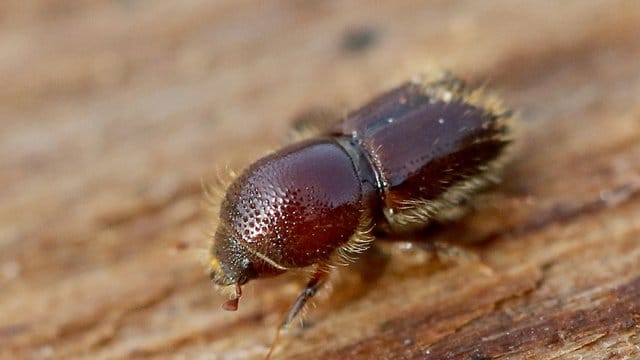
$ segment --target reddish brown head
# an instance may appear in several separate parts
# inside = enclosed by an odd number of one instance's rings
[[[277,275],[291,268],[305,267],[328,259],[337,248],[346,243],[358,227],[364,209],[361,183],[352,159],[337,142],[327,139],[320,139],[295,144],[258,161],[248,168],[229,188],[221,207],[220,221],[211,251],[211,276],[216,284],[225,286],[241,285],[254,278]]]

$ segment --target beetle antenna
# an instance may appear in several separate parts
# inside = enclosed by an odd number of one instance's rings
[[[235,294],[233,298],[225,302],[222,306],[224,310],[231,311],[235,311],[238,309],[238,305],[240,297],[242,296],[242,292],[241,287],[239,283],[236,283],[235,288]]]

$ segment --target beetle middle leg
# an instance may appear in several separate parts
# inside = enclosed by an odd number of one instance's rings
[[[420,243],[416,242],[419,248],[433,253],[438,261],[444,264],[448,264],[452,263],[457,264],[464,264],[474,263],[479,264],[483,273],[488,276],[494,276],[495,273],[492,267],[486,264],[478,254],[474,251],[465,247],[448,242],[440,241],[433,241],[425,243]]]
[[[382,239],[389,243],[404,244],[396,249],[402,251],[418,251],[427,252],[436,261],[443,265],[468,264],[476,264],[480,266],[482,273],[488,276],[494,276],[495,272],[491,266],[485,263],[481,257],[474,249],[449,241],[433,240],[432,236],[442,229],[438,223],[434,223],[430,229],[425,229],[421,235],[408,235],[386,234]]]

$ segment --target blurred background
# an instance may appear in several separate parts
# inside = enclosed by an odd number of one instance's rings
[[[202,210],[200,182],[227,164],[238,169],[284,142],[292,118],[311,106],[327,106],[344,113],[372,96],[427,70],[442,66],[502,94],[508,106],[518,110],[524,123],[523,154],[507,178],[506,191],[492,216],[474,215],[466,224],[477,238],[501,233],[533,218],[544,223],[542,213],[551,209],[579,209],[586,204],[632,199],[638,186],[640,123],[640,1],[397,1],[391,2],[291,0],[272,2],[246,1],[82,0],[2,0],[0,8],[0,354],[4,359],[100,358],[247,358],[264,356],[275,326],[300,286],[280,279],[250,289],[237,314],[218,310],[223,298],[212,290],[197,254],[207,247],[208,220]],[[331,317],[323,328],[312,330],[281,356],[329,358],[367,357],[376,352],[352,352],[357,348],[376,349],[378,325],[365,311],[348,326]],[[389,344],[387,358],[413,357],[451,332],[442,331],[439,337],[414,337],[401,351]],[[546,246],[524,240],[513,252],[534,254]],[[385,302],[384,292],[375,302],[360,297],[363,308]],[[627,267],[604,278],[629,278]],[[338,325],[352,330],[337,343]],[[488,257],[498,269],[511,263]],[[388,278],[387,284],[402,284],[402,276]],[[347,304],[340,308],[348,315],[354,308]],[[547,262],[530,255],[536,266]],[[626,216],[634,220],[636,205]],[[327,354],[329,347],[346,351]],[[326,320],[332,312],[320,310]],[[513,293],[529,289],[515,286]]]

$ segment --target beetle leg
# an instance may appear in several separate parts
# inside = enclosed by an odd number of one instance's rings
[[[495,274],[494,270],[482,260],[478,254],[472,250],[464,247],[447,242],[439,241],[426,243],[424,248],[429,251],[433,251],[439,261],[445,264],[450,263],[474,263],[479,264],[483,273],[488,276],[494,276]]]
[[[305,287],[291,307],[287,315],[280,326],[285,327],[291,323],[304,307],[307,301],[315,295],[317,291],[326,281],[329,275],[330,267],[325,264],[319,264]]]
[[[314,137],[329,133],[331,125],[341,118],[338,112],[326,107],[313,107],[302,112],[295,116],[292,122],[292,128],[288,137],[291,142],[295,142],[305,140]]]
[[[269,360],[278,342],[281,331],[289,325],[296,317],[304,307],[308,300],[315,296],[318,290],[327,280],[331,267],[325,263],[321,263],[316,268],[313,274],[303,290],[297,298],[289,310],[284,320],[278,328],[274,339],[267,355],[265,358]]]

